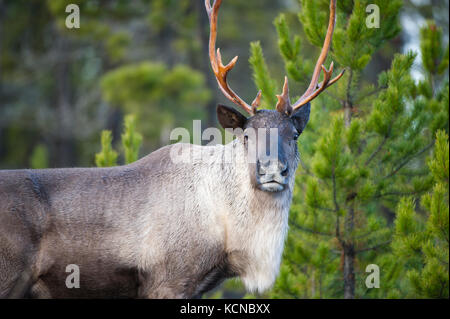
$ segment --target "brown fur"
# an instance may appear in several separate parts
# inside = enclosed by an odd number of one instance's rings
[[[280,128],[284,152],[291,170],[285,191],[270,193],[258,189],[254,165],[220,162],[226,149],[235,149],[240,157],[244,157],[242,136],[226,146],[206,147],[178,144],[189,150],[200,149],[209,155],[219,151],[210,164],[202,160],[176,164],[171,161],[170,154],[174,144],[158,150],[130,165],[108,168],[84,168],[0,171],[0,298],[189,298],[196,297],[216,286],[226,278],[239,275],[250,290],[264,290],[272,284],[278,271],[287,224],[287,217],[292,196],[293,178],[298,159],[297,148],[290,135],[294,124],[284,115],[265,111],[245,122],[246,126]],[[80,267],[80,288],[66,288],[65,281],[68,275],[65,270],[70,263]]]

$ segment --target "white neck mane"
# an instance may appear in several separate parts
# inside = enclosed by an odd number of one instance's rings
[[[260,191],[251,184],[250,177],[255,172],[249,172],[249,164],[244,159],[232,165],[227,164],[220,169],[222,179],[220,183],[224,188],[220,190],[224,195],[222,199],[223,220],[227,229],[226,244],[227,252],[237,251],[243,253],[248,259],[245,271],[240,277],[248,290],[262,292],[272,286],[278,274],[285,240],[288,228],[288,216],[291,203],[294,183],[294,175],[290,179],[289,188],[280,193],[271,193]],[[246,156],[242,146],[236,140],[226,145],[222,149],[234,148],[238,157]]]

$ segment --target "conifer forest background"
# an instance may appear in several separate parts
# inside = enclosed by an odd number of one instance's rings
[[[273,289],[261,296],[246,294],[239,280],[228,280],[205,298],[449,298],[449,91],[448,0],[338,0],[336,27],[331,51],[325,65],[334,60],[336,70],[346,69],[344,77],[312,103],[311,120],[298,142],[301,158],[289,220],[289,231],[279,276]],[[169,132],[176,127],[192,128],[193,119],[201,119],[203,127],[218,127],[215,110],[218,103],[229,104],[218,89],[207,54],[209,27],[203,0],[0,0],[0,169],[120,165],[132,162],[169,143]],[[219,17],[218,45],[226,62],[238,54],[239,61],[228,79],[245,100],[251,100],[259,87],[263,90],[263,108],[274,108],[286,74],[289,78],[292,98],[301,95],[307,87],[326,32],[330,0],[224,0]],[[80,7],[80,29],[67,29],[65,7],[72,2]],[[370,3],[379,6],[379,28],[368,28],[366,22]],[[379,268],[379,289],[366,284],[374,266]]]

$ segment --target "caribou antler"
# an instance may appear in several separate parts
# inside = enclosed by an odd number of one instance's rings
[[[338,81],[344,75],[345,69],[333,79],[331,79],[334,65],[332,62],[328,71],[323,65],[330,49],[336,18],[336,0],[330,0],[330,12],[329,23],[327,32],[322,50],[316,64],[310,84],[305,93],[291,106],[289,96],[288,80],[286,76],[282,95],[277,95],[278,101],[276,108],[279,112],[290,114],[315,98],[328,87]],[[212,68],[220,88],[224,95],[231,101],[242,108],[251,115],[255,114],[258,106],[260,106],[261,94],[260,90],[250,106],[238,96],[228,85],[227,80],[227,76],[229,72],[236,64],[238,57],[233,58],[227,66],[223,65],[219,48],[216,52],[217,25],[218,13],[222,0],[214,0],[212,7],[211,0],[205,0],[205,5],[210,24],[209,53]],[[322,82],[318,83],[321,70],[324,72],[324,78]]]
[[[336,82],[343,76],[345,69],[337,76],[334,79],[330,80],[333,72],[333,62],[332,62],[328,71],[323,64],[325,61],[330,48],[336,19],[336,0],[330,0],[330,13],[328,29],[321,52],[316,64],[310,84],[305,93],[292,106],[289,101],[288,81],[286,76],[282,95],[277,96],[279,100],[276,107],[278,111],[289,114],[311,101],[327,88]],[[324,80],[318,85],[319,76],[322,69],[324,73]]]
[[[211,5],[211,0],[205,0],[205,5],[210,24],[209,55],[212,68],[220,88],[224,95],[231,101],[237,105],[242,107],[245,111],[252,115],[256,112],[257,107],[259,107],[261,98],[261,92],[260,90],[251,105],[248,104],[239,97],[228,85],[227,80],[227,76],[229,72],[236,64],[238,57],[233,58],[229,64],[225,66],[223,65],[221,56],[220,49],[215,50],[217,34],[217,25],[218,13],[222,0],[214,0],[212,8]]]

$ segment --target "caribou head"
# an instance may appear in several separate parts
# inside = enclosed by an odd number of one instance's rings
[[[291,103],[289,95],[288,78],[285,78],[282,94],[277,95],[278,101],[274,110],[259,110],[262,92],[260,90],[253,102],[249,105],[235,93],[229,86],[227,80],[228,74],[237,62],[237,55],[229,64],[223,65],[220,50],[216,49],[217,27],[218,13],[222,0],[215,0],[211,6],[211,0],[206,0],[205,4],[210,23],[209,54],[211,65],[220,89],[228,99],[251,116],[247,117],[234,109],[223,105],[217,107],[218,119],[223,128],[241,129],[243,134],[235,134],[247,150],[256,150],[247,154],[249,164],[254,175],[250,176],[254,186],[263,191],[278,192],[285,190],[289,179],[295,170],[298,157],[297,140],[305,128],[309,119],[310,109],[310,102],[328,87],[338,81],[343,76],[344,70],[332,80],[333,61],[328,69],[323,66],[330,48],[336,17],[336,0],[331,0],[329,23],[327,32],[322,50],[316,64],[310,84],[306,91],[295,103]],[[324,74],[323,81],[319,83],[319,76],[322,70]],[[268,149],[277,151],[267,153]],[[247,132],[257,132],[251,135]],[[275,145],[274,149],[270,144]]]

